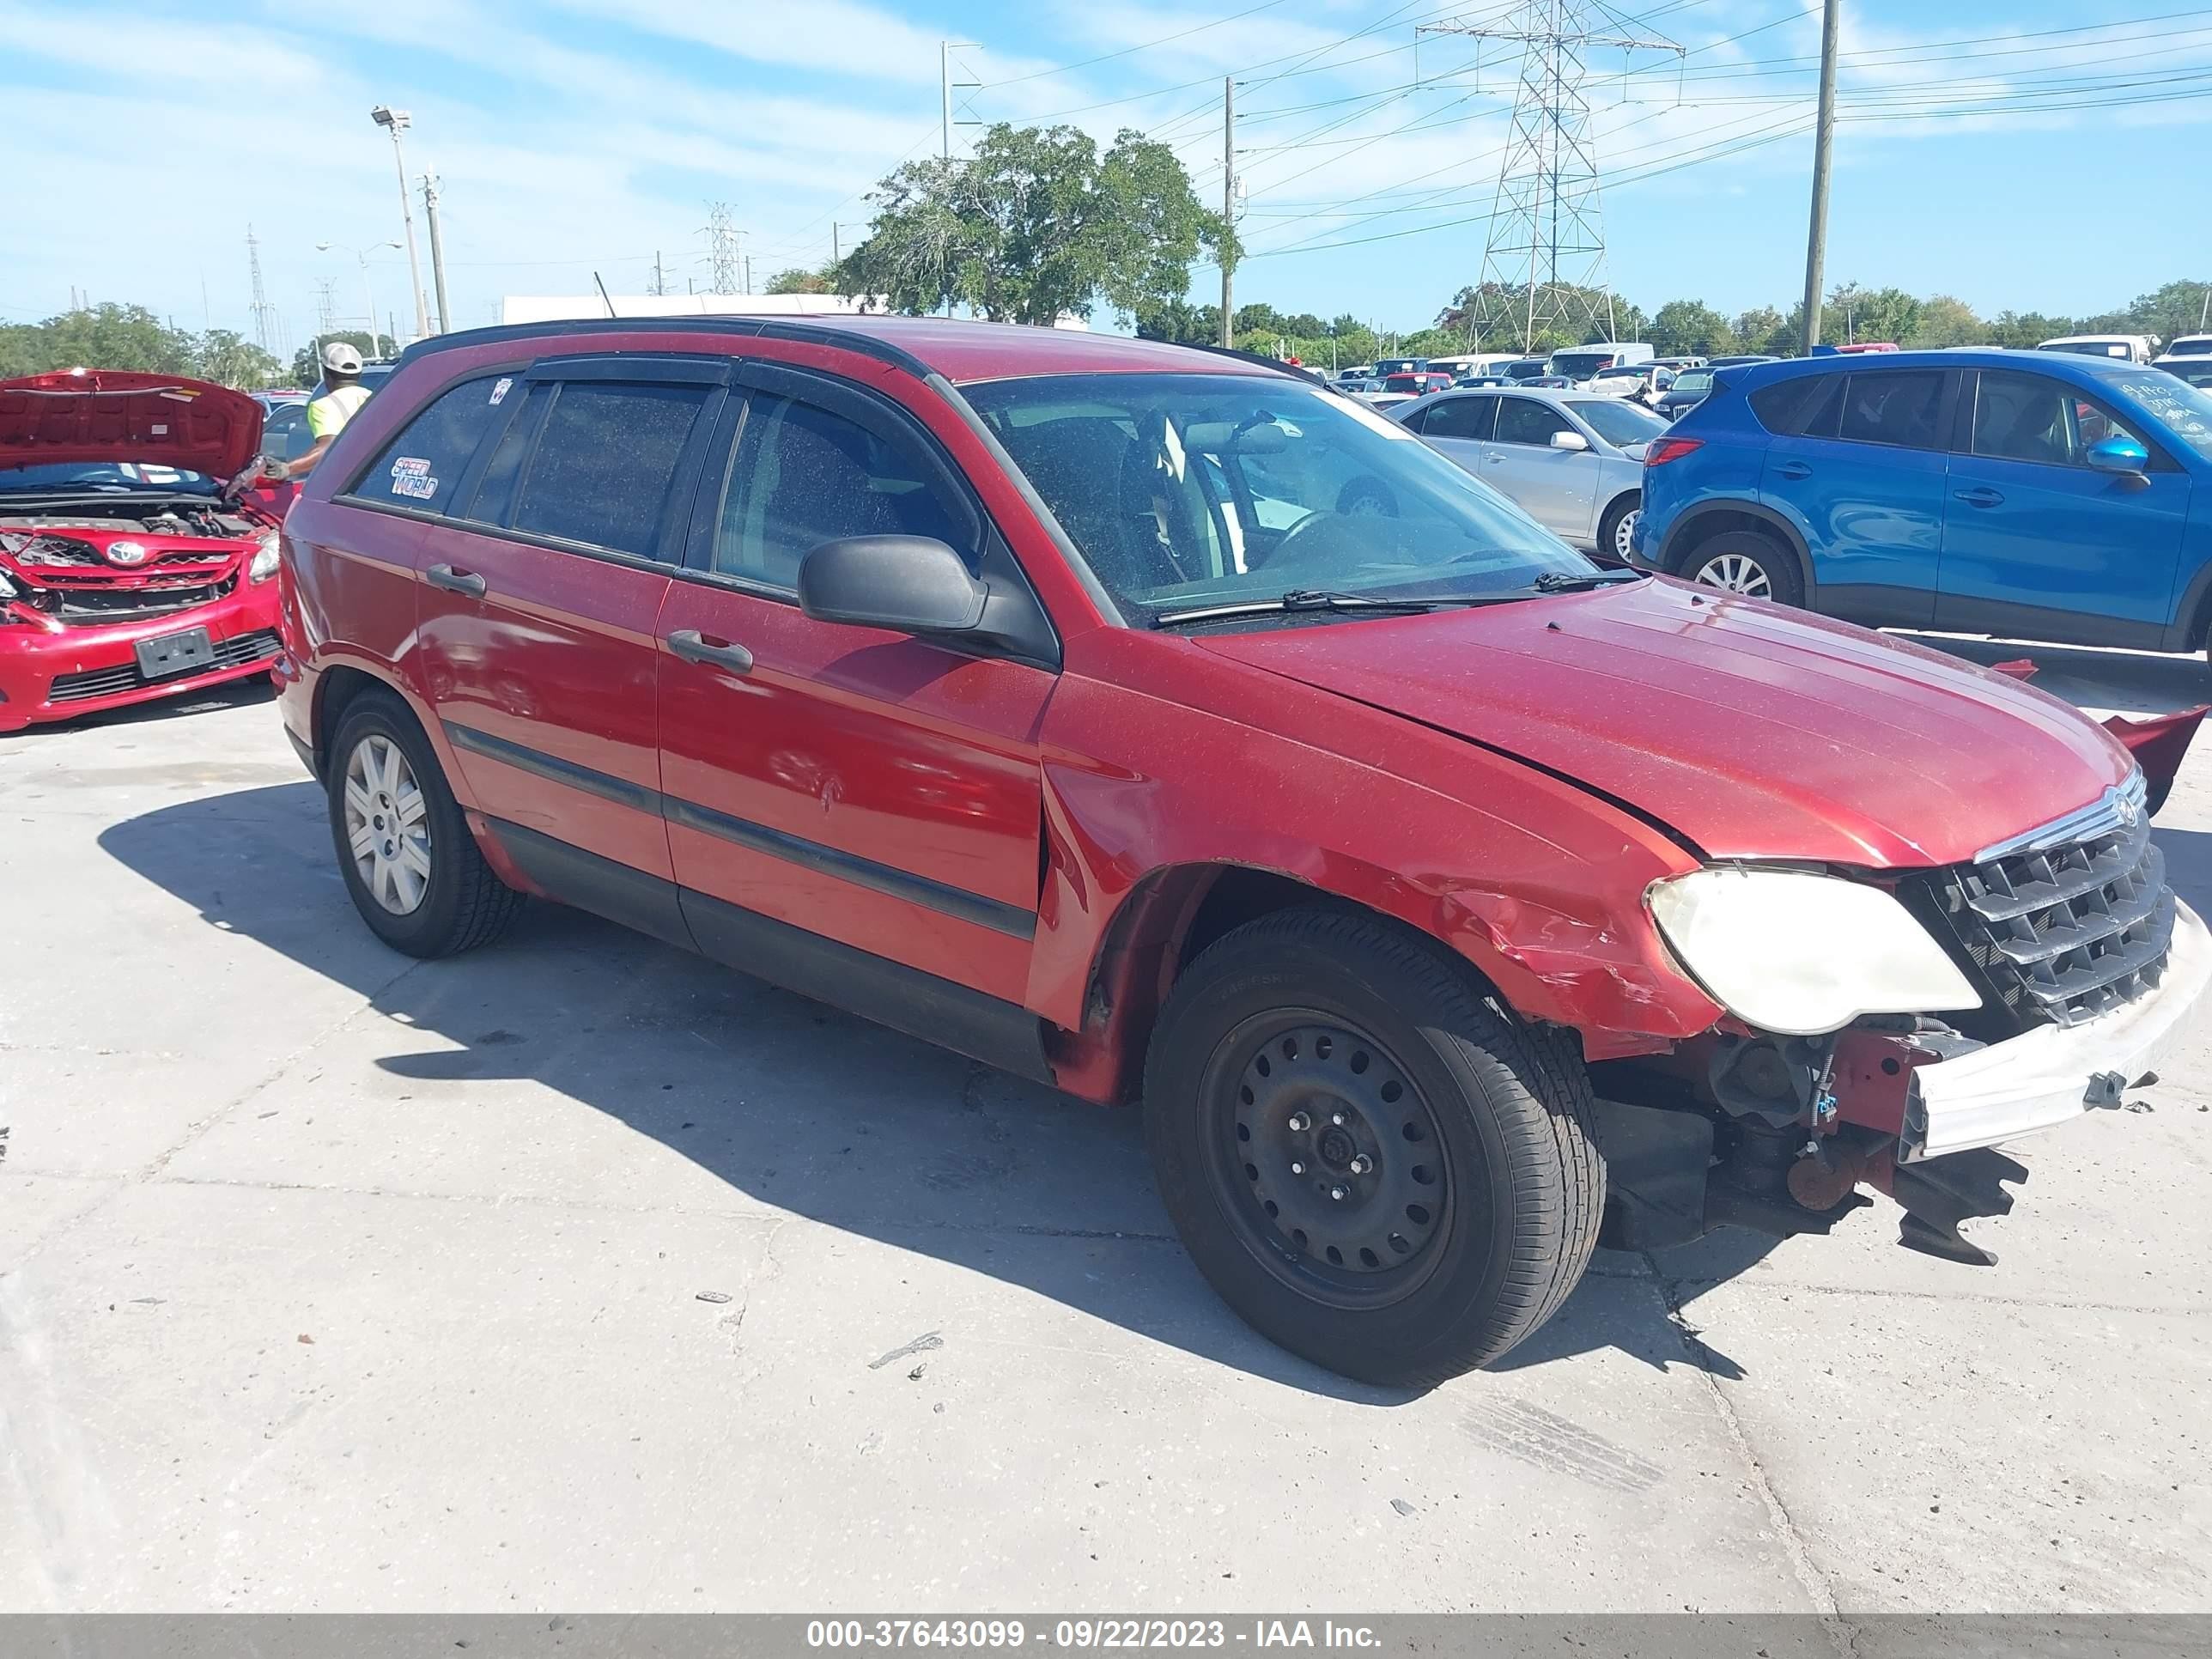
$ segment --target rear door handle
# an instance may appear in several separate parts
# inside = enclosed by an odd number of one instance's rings
[[[743,646],[729,642],[710,641],[697,630],[678,630],[666,636],[665,642],[672,653],[683,659],[695,663],[719,666],[739,674],[749,673],[754,664],[754,655]]]
[[[1991,507],[2002,504],[2004,499],[2001,492],[1992,488],[1978,487],[1971,489],[1964,489],[1954,492],[1955,498],[1961,502],[1978,507]]]
[[[1808,465],[1801,461],[1787,460],[1777,465],[1778,474],[1785,479],[1802,480],[1810,476],[1812,470]]]
[[[487,591],[485,578],[471,572],[459,571],[446,563],[428,567],[425,574],[429,583],[442,589],[472,598],[482,598]]]

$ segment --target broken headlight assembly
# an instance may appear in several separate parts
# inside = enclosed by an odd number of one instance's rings
[[[1645,896],[1654,921],[1677,959],[1722,1006],[1751,1027],[1785,1036],[1836,1031],[1863,1014],[1943,1012],[1978,1007],[1981,997],[1932,936],[1893,896],[1874,885],[1805,871],[1715,866],[1654,884]]]
[[[248,575],[251,581],[259,584],[277,574],[280,562],[280,538],[278,532],[273,529],[263,532],[248,568]]]

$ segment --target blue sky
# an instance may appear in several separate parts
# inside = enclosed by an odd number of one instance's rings
[[[455,325],[494,321],[503,294],[588,294],[595,269],[616,293],[644,291],[658,250],[673,287],[705,281],[708,204],[726,201],[757,274],[821,258],[865,228],[867,188],[891,166],[939,143],[939,40],[955,38],[964,115],[1143,128],[1176,142],[1209,201],[1220,193],[1220,76],[1237,76],[1249,260],[1238,273],[1238,299],[1416,326],[1478,273],[1517,66],[1510,46],[1413,37],[1417,22],[1498,19],[1508,6],[1368,0],[376,0],[361,5],[0,0],[0,58],[10,64],[0,318],[25,321],[65,307],[74,289],[251,333],[245,237],[252,224],[287,349],[312,331],[325,279],[342,325],[361,325],[362,270],[318,241],[372,247],[369,285],[408,327],[404,255],[371,246],[401,234],[392,147],[366,113],[378,101],[411,110],[408,166],[438,171]],[[2212,12],[2166,0],[1948,5],[1860,0],[1847,4],[1829,276],[1957,295],[1980,310],[2093,311],[2181,275],[2212,276],[2212,246],[2196,200],[2212,106]],[[1626,0],[1594,26],[1667,36],[1687,55],[1593,51],[1589,71],[1613,285],[1648,308],[1674,296],[1785,307],[1802,283],[1818,5],[1808,0]]]

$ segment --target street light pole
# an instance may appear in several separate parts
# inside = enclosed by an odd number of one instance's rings
[[[372,251],[325,240],[315,245],[318,251],[330,251],[334,248],[354,253],[360,266],[364,287],[364,296],[368,307],[368,331],[370,334],[370,357],[379,356],[378,334],[375,318],[375,307],[369,272],[368,252]],[[373,245],[377,249],[386,248],[398,249],[401,245],[395,240]],[[397,346],[396,335],[392,343]]]
[[[394,146],[395,163],[401,195],[406,250],[408,258],[417,337],[426,337],[429,331],[416,250],[410,193],[400,135],[411,123],[410,112],[380,105],[371,108],[371,119],[389,131]]]

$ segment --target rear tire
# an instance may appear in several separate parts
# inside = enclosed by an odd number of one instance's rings
[[[1604,1169],[1592,1134],[1590,1083],[1570,1037],[1521,1025],[1461,963],[1378,918],[1352,911],[1298,908],[1264,916],[1215,942],[1177,980],[1150,1045],[1145,1081],[1146,1140],[1164,1204],[1197,1265],[1230,1306],[1269,1340],[1330,1370],[1370,1382],[1424,1389],[1490,1362],[1513,1347],[1554,1313],[1584,1272],[1604,1208]]]
[[[1641,509],[1640,491],[1630,491],[1620,497],[1607,508],[1601,522],[1597,541],[1597,556],[1603,561],[1626,567],[1630,563],[1629,538]]]
[[[1773,538],[1753,531],[1725,531],[1693,547],[1680,564],[1680,575],[1695,583],[1791,606],[1803,606],[1805,598],[1803,580],[1792,551]]]
[[[348,704],[331,746],[326,789],[334,847],[343,878],[362,917],[383,942],[406,955],[431,959],[467,951],[496,939],[511,923],[525,896],[500,880],[483,857],[425,736],[407,706],[390,691],[366,691]]]

